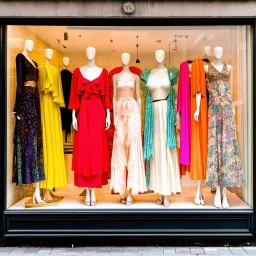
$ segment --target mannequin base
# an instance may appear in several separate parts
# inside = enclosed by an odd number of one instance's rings
[[[36,208],[45,207],[52,206],[56,206],[62,201],[64,197],[58,197],[57,200],[50,203],[45,203],[47,202],[42,203],[34,204],[32,198],[31,198],[25,202],[25,208]]]

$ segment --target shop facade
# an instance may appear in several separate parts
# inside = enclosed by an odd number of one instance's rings
[[[256,5],[253,1],[203,2],[175,1],[135,1],[136,9],[133,14],[125,14],[122,1],[57,1],[15,2],[0,2],[0,75],[1,79],[0,100],[1,104],[0,147],[1,176],[0,181],[1,238],[1,242],[6,245],[14,243],[31,244],[39,242],[55,244],[75,245],[116,244],[163,244],[173,243],[179,245],[210,243],[224,244],[228,242],[235,244],[254,243],[256,234],[255,229],[255,189],[256,179],[254,173],[255,134],[253,121],[256,114],[254,103],[256,63]],[[219,209],[214,206],[214,186],[207,186],[202,182],[205,205],[194,205],[194,199],[198,181],[191,181],[190,173],[180,174],[183,192],[170,196],[170,207],[166,208],[155,204],[156,196],[152,193],[140,194],[135,197],[135,202],[131,207],[120,205],[118,196],[110,187],[97,189],[97,205],[89,208],[83,204],[84,188],[77,189],[74,185],[73,174],[71,170],[73,136],[71,131],[69,135],[63,135],[67,181],[64,188],[51,187],[53,193],[62,200],[59,204],[40,207],[25,207],[34,190],[33,185],[13,185],[12,175],[13,169],[13,138],[15,124],[11,120],[12,110],[15,104],[17,69],[15,61],[16,55],[22,52],[27,39],[35,41],[32,57],[39,65],[45,61],[44,50],[49,48],[53,50],[52,64],[60,70],[63,69],[62,57],[70,57],[69,71],[73,72],[75,68],[86,64],[85,48],[93,45],[97,51],[96,63],[100,66],[106,68],[109,74],[116,68],[122,66],[120,55],[124,52],[131,54],[131,66],[144,70],[155,67],[154,52],[160,49],[165,51],[165,63],[179,68],[182,61],[205,57],[211,62],[214,58],[213,54],[214,48],[220,46],[224,49],[223,62],[232,66],[232,73],[230,83],[235,112],[235,126],[245,181],[243,186],[227,189],[229,209]],[[208,57],[204,50],[207,45],[212,49]]]

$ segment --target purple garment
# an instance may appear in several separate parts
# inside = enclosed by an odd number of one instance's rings
[[[191,125],[190,102],[190,73],[188,63],[186,60],[185,62],[181,63],[180,66],[179,80],[178,87],[178,93],[177,110],[180,114],[181,118],[180,129],[180,163],[184,165],[190,165],[190,159],[191,137]]]

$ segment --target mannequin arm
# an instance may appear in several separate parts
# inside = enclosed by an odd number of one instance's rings
[[[110,110],[108,109],[106,109],[106,114],[107,112],[106,119],[106,126],[105,130],[108,130],[110,126],[111,122],[110,117]]]
[[[12,112],[11,116],[11,120],[13,120],[15,116],[16,112]]]
[[[141,104],[142,105],[141,101],[140,88],[140,80],[139,76],[136,76],[136,97],[137,101],[140,111],[140,112],[142,115],[141,111],[142,113],[142,108]]]
[[[201,93],[197,93],[196,96],[196,112],[194,113],[194,117],[195,121],[199,122],[200,107],[201,97]]]
[[[74,129],[78,131],[78,127],[76,115],[76,111],[74,109],[72,112],[72,124]]]
[[[114,75],[113,78],[112,82],[113,80],[113,109],[114,125],[116,129],[117,127],[116,128],[117,123],[116,112],[117,102],[116,100],[117,90],[116,75]]]

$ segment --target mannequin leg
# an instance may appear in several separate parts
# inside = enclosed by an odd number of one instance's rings
[[[196,194],[195,199],[194,201],[196,205],[204,205],[204,201],[202,193],[202,181],[198,181],[198,185]]]
[[[90,188],[86,188],[86,195],[85,204],[86,206],[90,206],[91,204],[91,192]]]
[[[230,207],[229,206],[228,200],[226,194],[226,187],[223,187],[222,190],[222,208],[226,209]]]
[[[132,205],[133,203],[133,199],[132,192],[131,188],[128,193],[126,204],[128,206]]]
[[[166,208],[169,208],[170,204],[170,202],[167,195],[163,196],[163,203]]]
[[[96,204],[96,190],[97,189],[93,188],[91,190],[91,206],[95,206]]]
[[[221,197],[220,186],[216,187],[216,193],[214,199],[214,206],[217,208],[222,208],[221,201]]]
[[[120,193],[120,203],[125,204],[126,204],[126,200],[125,193]]]
[[[50,189],[45,189],[44,192],[44,201],[48,203],[52,202],[53,200],[53,198],[50,192]]]
[[[157,204],[160,205],[163,203],[163,195],[160,194],[158,199],[156,201]]]
[[[35,189],[34,191],[32,200],[33,204],[40,203],[44,203],[46,202],[42,200],[40,194],[40,184],[41,183],[37,182],[35,184]]]

